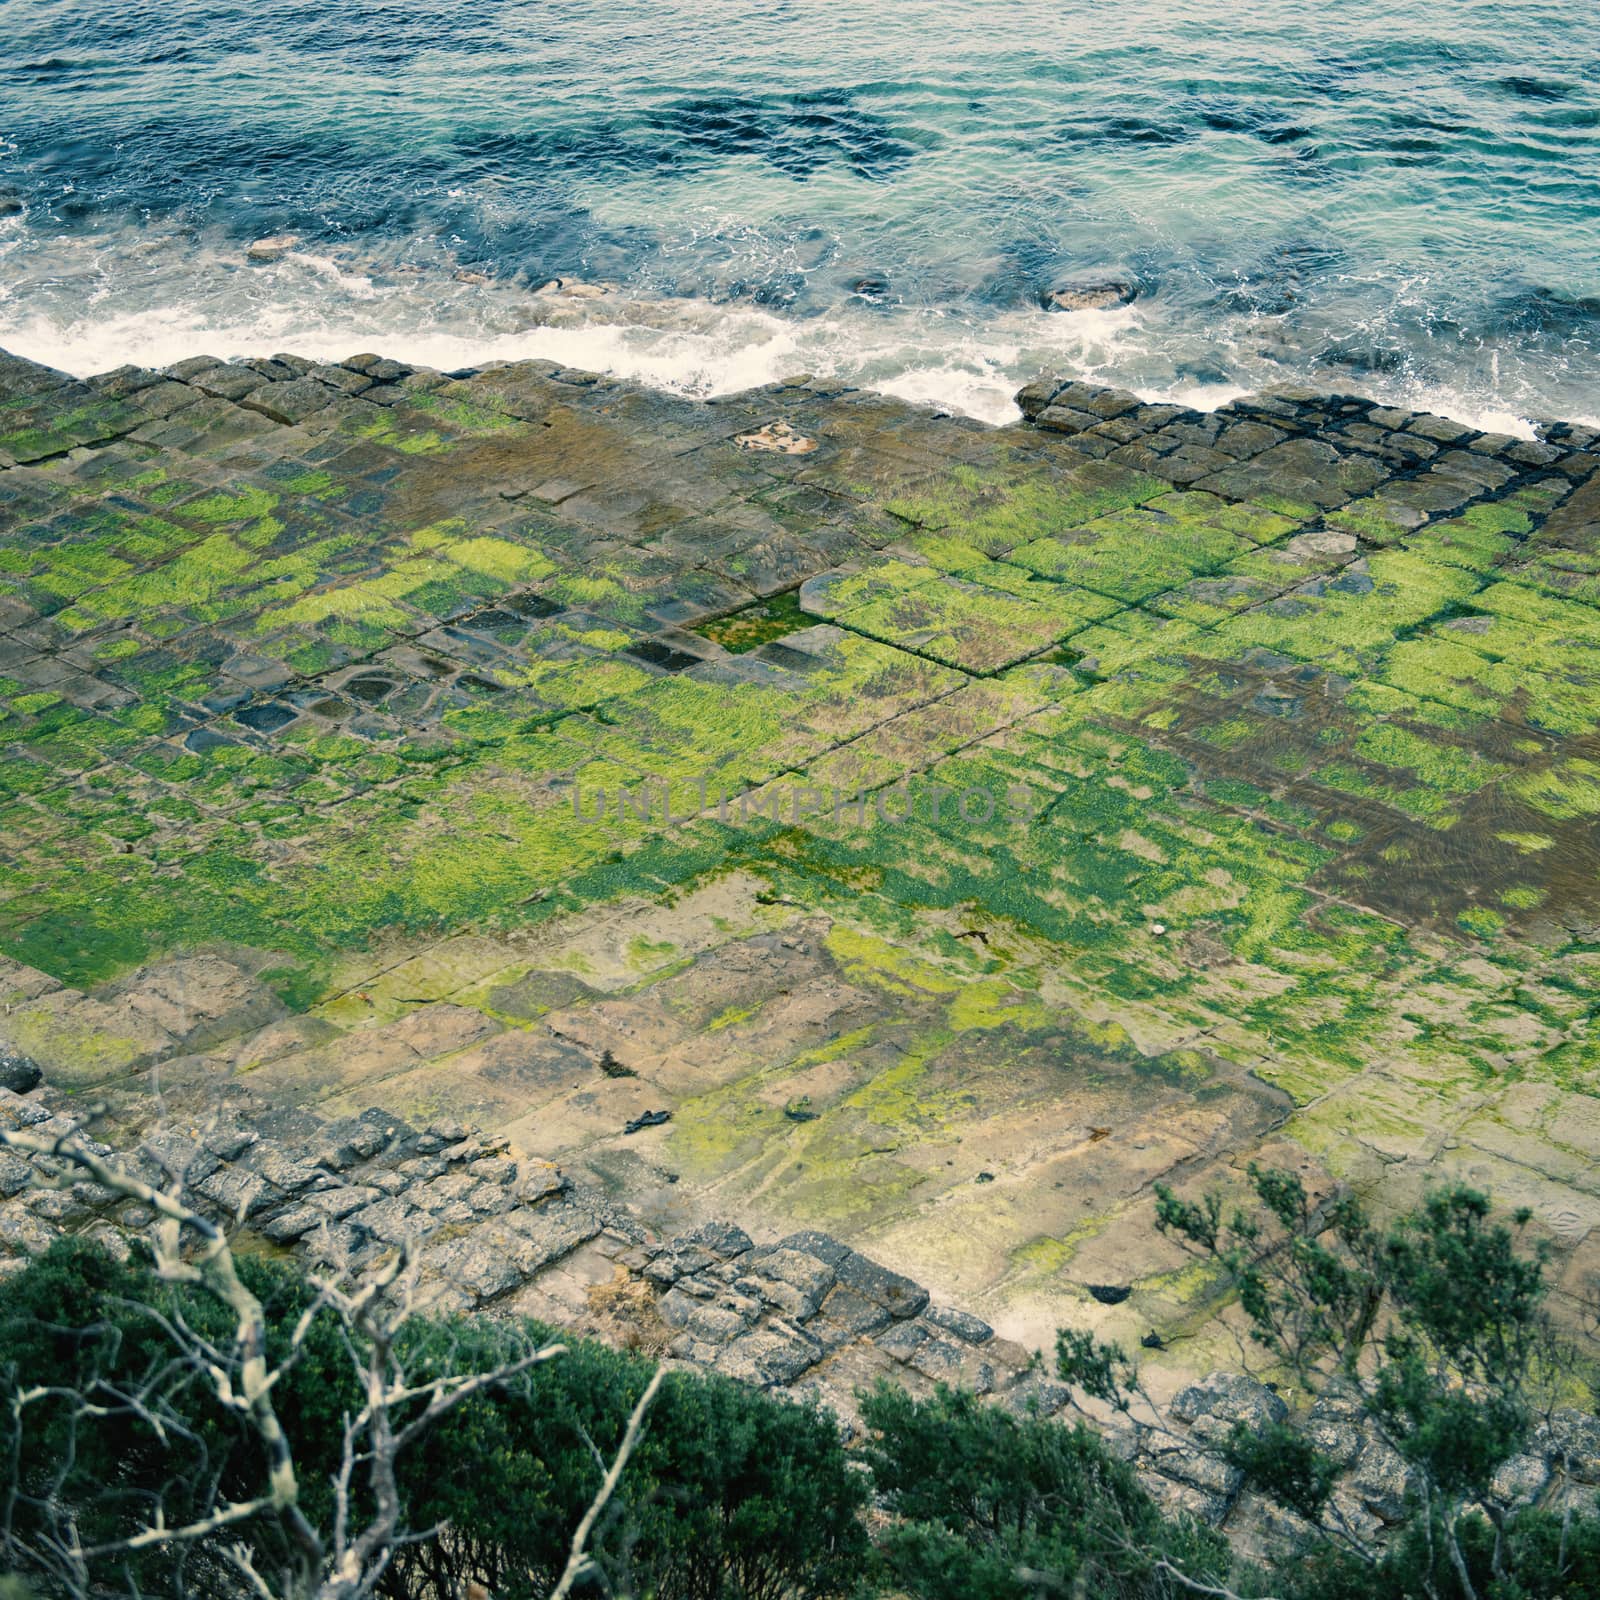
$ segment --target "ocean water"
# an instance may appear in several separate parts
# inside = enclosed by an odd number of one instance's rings
[[[1285,380],[1352,389],[1491,425],[1600,414],[1600,32],[1592,0],[1116,0],[894,0],[878,7],[814,0],[0,0],[0,344],[74,371],[286,349],[331,359],[368,348],[449,368],[530,354],[621,373],[693,394],[722,393],[806,370],[1001,421],[1017,386],[1047,369],[1199,403]],[[1053,287],[1111,281],[1135,291],[1129,303],[1067,313],[1043,308]],[[252,241],[289,233],[298,242],[276,261],[250,263]]]

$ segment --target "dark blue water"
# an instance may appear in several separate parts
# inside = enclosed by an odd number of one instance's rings
[[[1027,0],[905,0],[870,8],[829,0],[721,0],[717,3],[442,0],[0,0],[0,235],[0,343],[74,369],[286,348],[332,357],[371,347],[446,364],[536,353],[703,393],[809,369],[998,417],[1015,387],[1045,367],[1202,400],[1285,379],[1345,386],[1478,419],[1600,413],[1600,33],[1592,5],[1523,0],[1350,0],[1318,9],[1290,0],[1142,0],[1064,7]],[[1125,284],[1132,302],[1065,314],[1042,307],[1053,287]],[[296,240],[276,261],[250,264],[245,247],[274,234]]]

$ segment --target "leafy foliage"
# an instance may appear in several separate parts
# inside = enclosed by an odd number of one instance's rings
[[[1340,1466],[1295,1417],[1210,1438],[1259,1493],[1302,1520],[1304,1545],[1267,1576],[1243,1567],[1216,1532],[1159,1509],[1132,1468],[1096,1434],[941,1388],[925,1399],[883,1385],[861,1399],[869,1436],[852,1460],[829,1414],[710,1376],[672,1372],[589,1543],[591,1592],[653,1600],[838,1600],[890,1593],[911,1600],[1033,1600],[1055,1594],[1123,1600],[1272,1593],[1289,1600],[1600,1600],[1600,1515],[1517,1505],[1498,1471],[1529,1447],[1561,1369],[1545,1306],[1547,1252],[1526,1240],[1527,1214],[1497,1217],[1486,1196],[1460,1185],[1431,1192],[1413,1214],[1381,1227],[1347,1194],[1316,1201],[1293,1174],[1252,1169],[1253,1206],[1158,1191],[1158,1225],[1216,1268],[1239,1300],[1261,1352],[1304,1402],[1337,1393],[1355,1425],[1396,1455],[1411,1488],[1409,1519],[1382,1545],[1340,1506]],[[236,1331],[216,1300],[84,1242],[61,1241],[8,1282],[0,1306],[0,1549],[12,1561],[71,1520],[87,1545],[109,1545],[163,1517],[248,1498],[264,1469],[261,1441],[194,1352],[225,1349]],[[396,1548],[376,1591],[388,1600],[437,1600],[483,1590],[499,1600],[542,1600],[557,1587],[573,1539],[652,1375],[648,1362],[581,1340],[556,1359],[518,1367],[517,1356],[548,1341],[548,1330],[528,1321],[412,1316],[399,1330],[398,1357],[413,1395],[435,1379],[511,1371],[505,1382],[466,1397],[404,1451],[395,1469],[404,1527],[427,1530]],[[310,1519],[327,1523],[348,1419],[364,1403],[355,1333],[287,1262],[240,1258],[237,1271],[268,1311],[267,1345]],[[211,1538],[96,1557],[92,1579],[105,1594],[237,1595],[236,1574]],[[1117,1347],[1067,1329],[1057,1337],[1056,1370],[1075,1390],[1138,1428],[1151,1426],[1132,1361]],[[289,1533],[269,1508],[227,1529],[264,1573],[287,1566]],[[52,1595],[45,1568],[23,1575]]]
[[[1228,1210],[1219,1194],[1188,1200],[1157,1186],[1157,1226],[1217,1268],[1247,1317],[1254,1340],[1307,1399],[1337,1393],[1353,1409],[1353,1421],[1404,1465],[1411,1513],[1404,1533],[1380,1549],[1334,1502],[1340,1467],[1293,1421],[1233,1430],[1223,1452],[1261,1494],[1304,1520],[1309,1532],[1304,1558],[1286,1569],[1289,1590],[1304,1600],[1334,1600],[1345,1595],[1427,1596],[1429,1600],[1524,1600],[1595,1592],[1589,1553],[1600,1530],[1591,1518],[1565,1519],[1517,1503],[1496,1481],[1500,1468],[1527,1448],[1560,1371],[1559,1347],[1545,1310],[1548,1246],[1525,1241],[1529,1212],[1497,1219],[1486,1194],[1460,1184],[1430,1191],[1417,1211],[1384,1228],[1373,1223],[1357,1199],[1343,1192],[1315,1202],[1296,1174],[1250,1167],[1255,1207]],[[1138,1383],[1120,1349],[1067,1332],[1058,1339],[1058,1370],[1064,1379],[1092,1397],[1129,1412]]]
[[[1010,1413],[967,1394],[941,1388],[931,1400],[916,1400],[901,1390],[883,1385],[865,1399],[862,1415],[876,1436],[865,1452],[879,1490],[897,1520],[879,1540],[879,1561],[891,1588],[921,1600],[1019,1600],[1045,1589],[1142,1599],[1172,1592],[1161,1563],[1165,1558],[1188,1573],[1226,1575],[1231,1561],[1221,1538],[1186,1521],[1164,1521],[1126,1464],[1114,1458],[1100,1439],[1085,1428]]]
[[[179,1321],[203,1340],[225,1347],[234,1331],[223,1309],[206,1295],[176,1291],[139,1262],[118,1262],[94,1245],[65,1238],[7,1283],[0,1319],[0,1452],[5,1456],[9,1514],[0,1532],[9,1551],[15,1538],[48,1540],[65,1507],[86,1546],[104,1545],[139,1532],[158,1508],[170,1525],[201,1515],[220,1485],[224,1497],[246,1499],[264,1474],[259,1441],[239,1412],[223,1408],[207,1373],[182,1355],[170,1332]],[[355,1403],[350,1366],[328,1323],[313,1328],[285,1382],[284,1401],[297,1417],[297,1444],[324,1468],[308,1476],[308,1493],[314,1513],[329,1514],[329,1478],[337,1459],[341,1411]],[[210,1551],[204,1545],[110,1557],[99,1565],[110,1581],[172,1588],[221,1582]],[[312,1299],[309,1285],[284,1266],[248,1260],[240,1271],[272,1311],[279,1355],[290,1328]],[[283,1530],[263,1518],[249,1532],[270,1566],[283,1555]]]
[[[221,1344],[232,1332],[212,1301],[80,1242],[61,1241],[9,1283],[0,1317],[0,1490],[9,1490],[10,1519],[0,1536],[12,1554],[48,1536],[64,1509],[92,1545],[137,1532],[159,1503],[169,1524],[204,1503],[215,1480],[233,1481],[242,1500],[262,1475],[258,1442],[168,1335],[178,1322]],[[846,1595],[856,1584],[866,1556],[864,1477],[848,1463],[831,1417],[713,1376],[670,1374],[590,1551],[613,1588],[672,1600],[769,1600]],[[474,1581],[502,1600],[536,1600],[556,1587],[578,1523],[593,1499],[652,1369],[645,1361],[580,1340],[563,1354],[457,1406],[398,1460],[406,1526],[433,1531],[397,1550],[378,1592],[397,1600],[462,1595]],[[315,1313],[279,1393],[310,1518],[325,1522],[334,1512],[330,1483],[339,1466],[344,1419],[362,1404],[344,1329]],[[494,1370],[548,1336],[536,1323],[417,1317],[402,1329],[408,1382]],[[108,1593],[235,1594],[238,1585],[211,1541],[103,1558],[94,1571]],[[243,1258],[238,1270],[270,1311],[272,1340],[281,1345],[314,1302],[311,1288],[286,1264]],[[251,1546],[259,1570],[272,1572],[284,1558],[284,1532],[266,1512],[227,1532]]]

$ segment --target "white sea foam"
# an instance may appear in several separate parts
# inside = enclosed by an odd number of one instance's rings
[[[737,392],[807,372],[1000,424],[1017,418],[1013,396],[1023,384],[1046,372],[1131,388],[1143,398],[1208,409],[1273,382],[1310,381],[1324,387],[1361,387],[1386,402],[1442,413],[1474,426],[1529,437],[1530,420],[1497,398],[1376,377],[1371,383],[1339,384],[1264,359],[1247,323],[1216,329],[1209,351],[1192,330],[1173,329],[1156,303],[1061,315],[1029,307],[962,313],[922,307],[875,306],[852,298],[817,316],[782,315],[751,303],[639,297],[608,286],[571,285],[551,293],[312,251],[294,251],[268,266],[249,266],[236,251],[195,252],[179,271],[173,249],[148,237],[131,250],[127,235],[109,241],[74,240],[76,290],[71,297],[53,295],[45,282],[0,289],[0,346],[82,376],[130,363],[157,368],[202,352],[229,359],[284,350],[332,361],[366,349],[446,370],[530,357],[619,376],[696,398]],[[1208,353],[1253,382],[1197,380],[1184,374],[1182,355],[1204,362]],[[0,265],[9,242],[0,234]]]

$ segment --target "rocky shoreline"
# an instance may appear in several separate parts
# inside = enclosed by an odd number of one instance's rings
[[[236,1249],[289,1249],[310,1268],[359,1272],[407,1241],[421,1264],[416,1306],[423,1312],[523,1316],[826,1406],[849,1440],[860,1436],[857,1395],[883,1380],[924,1395],[941,1384],[979,1394],[1020,1414],[1074,1422],[1080,1415],[1037,1353],[999,1336],[978,1316],[934,1301],[927,1288],[815,1229],[760,1243],[732,1222],[707,1223],[681,1236],[663,1237],[591,1187],[575,1183],[551,1163],[514,1154],[506,1141],[449,1122],[416,1129],[379,1107],[333,1123],[304,1112],[251,1113],[236,1103],[208,1129],[172,1123],[124,1154],[94,1143],[142,1181],[165,1187],[180,1173],[190,1202],[233,1228]],[[1243,1475],[1222,1453],[1235,1424],[1258,1428],[1286,1419],[1288,1407],[1272,1387],[1236,1372],[1216,1371],[1176,1391],[1162,1416],[1100,1416],[1099,1424],[1160,1504],[1224,1529],[1241,1549],[1265,1557],[1297,1533],[1292,1516],[1244,1488]],[[0,1150],[0,1282],[64,1233],[91,1238],[121,1256],[148,1220],[143,1208],[80,1181],[64,1187],[53,1160]],[[1320,1400],[1302,1420],[1319,1448],[1345,1469],[1334,1507],[1355,1536],[1377,1542],[1408,1517],[1409,1468],[1336,1394]],[[1529,1453],[1506,1463],[1495,1486],[1508,1502],[1587,1512],[1600,1485],[1600,1419],[1566,1407],[1554,1412]],[[25,1096],[0,1089],[0,1125],[58,1139],[90,1136],[44,1089]]]
[[[194,1181],[268,1248],[367,1248],[405,1226],[437,1230],[439,1304],[537,1310],[755,1381],[848,1396],[880,1373],[1061,1405],[1028,1356],[1065,1324],[1152,1349],[1179,1426],[1204,1437],[1203,1403],[1176,1398],[1230,1360],[1206,1281],[1150,1226],[1152,1184],[1233,1188],[1254,1159],[1403,1208],[1442,1174],[1487,1187],[1554,1246],[1557,1317],[1578,1327],[1600,1258],[1600,434],[1557,422],[1522,440],[1345,396],[1280,390],[1205,415],[1063,380],[1022,391],[1023,423],[999,430],[805,378],[703,405],[533,361],[445,375],[372,354],[322,366],[289,355],[75,378],[0,356],[0,807],[9,847],[0,884],[0,1070],[17,1118],[104,1102],[113,1144],[226,1115]],[[3,1237],[12,1258],[103,1220],[84,1194],[34,1194],[9,1163]],[[1237,1484],[1212,1456],[1162,1456],[1143,1443],[1163,1490],[1234,1528]],[[1353,1513],[1383,1519],[1384,1490],[1351,1488]],[[1558,1496],[1568,1478],[1532,1463],[1527,1480]],[[1275,1401],[1214,1381],[1255,1415]]]

